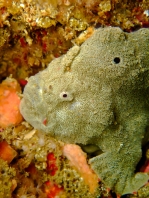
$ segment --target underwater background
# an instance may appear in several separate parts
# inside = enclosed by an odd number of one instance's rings
[[[81,46],[87,39],[91,37],[98,28],[110,27],[118,27],[127,33],[131,33],[143,28],[149,28],[149,0],[44,0],[0,0],[0,84],[0,182],[0,198],[84,198],[149,198],[149,182],[144,186],[132,194],[121,196],[112,190],[108,188],[104,184],[91,168],[88,162],[90,158],[99,155],[102,151],[91,144],[84,146],[85,145],[67,144],[58,140],[41,131],[36,129],[26,122],[20,112],[19,106],[23,95],[23,91],[28,81],[28,78],[47,68],[48,64],[53,60],[60,57],[65,54],[75,45]],[[145,136],[142,148],[142,157],[136,168],[136,173],[139,172],[149,173],[149,150],[148,137]],[[47,124],[47,120],[43,120],[43,124]]]

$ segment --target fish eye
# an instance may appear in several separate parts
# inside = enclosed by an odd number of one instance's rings
[[[113,60],[114,63],[116,64],[120,63],[120,58],[119,57],[115,57]]]
[[[64,92],[66,91],[60,93],[60,97],[62,100],[63,101],[71,101],[73,98],[72,94],[68,92]]]

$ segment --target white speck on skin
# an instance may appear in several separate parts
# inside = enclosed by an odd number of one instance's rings
[[[145,10],[143,13],[144,13],[144,16],[145,14],[148,18],[149,14],[149,10]]]

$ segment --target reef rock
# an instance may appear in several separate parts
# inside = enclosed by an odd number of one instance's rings
[[[146,173],[134,173],[136,166],[140,159],[142,154],[141,147],[142,141],[149,123],[149,111],[147,94],[149,86],[149,29],[141,29],[132,33],[124,33],[120,28],[107,27],[105,28],[100,28],[88,39],[80,46],[75,46],[68,51],[66,55],[55,59],[49,64],[48,68],[29,78],[28,83],[25,88],[23,97],[20,108],[22,114],[29,123],[37,129],[48,133],[52,136],[67,143],[76,143],[85,145],[90,144],[98,146],[102,150],[102,154],[90,159],[91,166],[105,185],[119,194],[131,193],[137,190],[148,181],[149,177]]]

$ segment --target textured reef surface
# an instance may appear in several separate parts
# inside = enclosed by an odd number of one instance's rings
[[[72,46],[72,42],[79,45],[84,42],[93,31],[95,27],[108,26],[121,27],[125,32],[130,32],[142,27],[149,27],[149,0],[134,0],[136,1],[128,0],[0,0],[0,75],[0,82],[10,75],[14,78],[19,81],[33,75],[46,68],[49,63],[56,57],[58,57],[66,53]]]
[[[67,143],[74,143],[86,145],[91,144],[99,148],[102,152],[98,155],[90,159],[91,166],[105,184],[107,186],[119,194],[131,193],[137,190],[148,181],[149,176],[144,173],[134,173],[142,154],[141,147],[143,138],[147,132],[149,113],[147,94],[149,86],[148,80],[149,74],[149,29],[141,29],[132,33],[126,33],[118,28],[108,27],[106,28],[100,28],[88,39],[80,46],[75,46],[70,49],[67,54],[53,60],[46,69],[29,78],[28,83],[25,88],[23,97],[20,108],[22,114],[27,121],[37,129],[49,133],[49,135]]]

